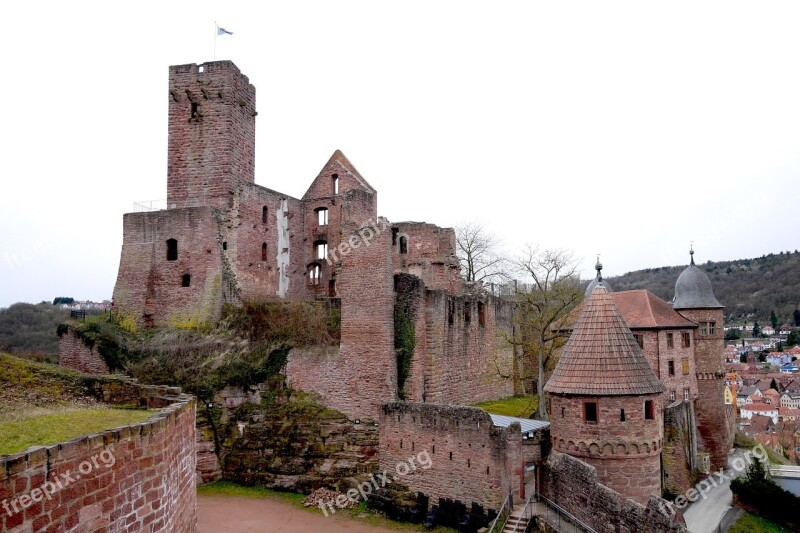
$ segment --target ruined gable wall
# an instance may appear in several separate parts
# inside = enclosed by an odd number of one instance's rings
[[[487,510],[492,509],[498,512],[508,493],[518,491],[520,484],[519,476],[522,463],[522,442],[519,426],[515,424],[508,429],[495,427],[487,413],[477,408],[413,403],[390,403],[382,406],[379,422],[379,461],[381,469],[395,475],[399,463],[408,463],[410,457],[424,451],[428,453],[431,465],[430,469],[419,469],[396,479],[414,491],[422,492],[431,499],[431,504],[436,504],[440,497],[464,502],[468,508],[473,502],[483,506]]]
[[[39,531],[93,531],[142,530],[188,532],[197,532],[195,469],[195,402],[192,397],[180,394],[179,389],[141,386],[117,382],[96,382],[88,385],[100,398],[107,397],[111,403],[140,401],[152,408],[166,408],[143,423],[111,430],[0,459],[0,501],[17,502],[20,512],[0,512],[0,530]],[[50,486],[50,498],[42,492],[45,482],[61,482]]]
[[[367,245],[363,244],[341,256],[341,272],[338,277],[337,292],[341,302],[341,339],[339,349],[318,351],[292,349],[286,371],[289,383],[298,389],[320,393],[325,404],[350,416],[373,419],[377,417],[379,405],[386,400],[394,400],[397,396],[397,367],[394,346],[394,298],[390,240],[385,235]],[[343,234],[356,235],[361,228],[356,224],[346,222],[343,226]]]
[[[630,500],[602,483],[595,468],[579,459],[554,451],[549,456],[545,464],[542,487],[542,493],[599,533],[615,533],[620,531],[658,533],[687,533],[687,529],[681,519],[675,519],[671,516],[667,502],[656,496],[644,500],[644,504]]]
[[[166,96],[169,102],[168,171],[167,200],[169,209],[205,205],[219,207],[230,207],[234,193],[240,184],[254,181],[255,149],[255,88],[231,61],[218,61],[200,65],[192,64],[171,66],[169,70],[169,92]],[[197,112],[191,112],[194,103]]]
[[[455,231],[451,228],[441,228],[432,224],[412,222],[401,222],[392,224],[392,228],[396,233],[393,256],[395,272],[401,272],[411,274],[421,278],[429,289],[447,291],[455,293],[462,291],[463,281],[459,275],[459,264],[456,256]],[[400,237],[405,237],[407,241],[406,253],[401,253]]]
[[[126,319],[131,318],[141,325],[172,326],[194,325],[216,320],[219,315],[223,299],[222,290],[221,244],[219,238],[218,212],[208,206],[141,213],[127,213],[123,219],[123,244],[119,271],[114,293],[114,309]],[[167,260],[167,239],[177,239],[178,260]],[[190,274],[190,287],[182,287],[183,274]]]

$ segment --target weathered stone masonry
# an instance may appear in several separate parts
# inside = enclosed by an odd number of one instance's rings
[[[139,405],[162,410],[143,423],[127,426],[10,456],[0,458],[0,500],[30,503],[27,508],[17,513],[0,512],[0,530],[13,532],[34,531],[160,531],[197,532],[195,469],[195,403],[192,397],[180,393],[180,389],[139,385],[132,382],[99,379],[88,386],[97,398],[113,404]],[[38,491],[48,482],[61,482],[61,489],[51,491],[51,498]],[[114,456],[109,460],[108,451]]]

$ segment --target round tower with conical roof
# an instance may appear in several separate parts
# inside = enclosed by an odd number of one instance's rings
[[[699,437],[699,448],[709,454],[711,471],[727,467],[727,455],[733,440],[733,414],[726,406],[724,400],[724,354],[723,307],[715,297],[711,283],[707,275],[694,263],[694,250],[690,248],[690,265],[681,273],[676,282],[674,298],[672,302],[673,308],[686,318],[698,324],[696,335],[693,339],[698,388],[698,396],[695,402],[695,407]]]
[[[663,436],[663,386],[654,373],[621,315],[598,270],[598,277],[555,369],[544,390],[550,394],[551,441],[554,450],[579,458],[595,467],[601,482],[624,496],[646,505],[651,495],[661,495],[661,475],[660,458]]]

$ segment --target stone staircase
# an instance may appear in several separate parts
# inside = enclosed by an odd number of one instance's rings
[[[509,516],[502,533],[525,533],[529,520],[522,516],[524,507],[524,504],[517,504]]]

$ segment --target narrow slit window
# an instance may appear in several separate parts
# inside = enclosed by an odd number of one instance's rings
[[[329,279],[328,290],[328,296],[332,298],[336,297],[336,283],[335,279],[331,279],[330,281]]]
[[[673,333],[667,333],[667,347],[669,348],[673,348],[674,346]]]
[[[469,302],[465,302],[464,311],[464,322],[466,323],[470,323],[471,321],[471,306]]]
[[[174,261],[178,259],[178,244],[177,240],[173,239],[169,239],[166,241],[167,247],[167,252],[166,257],[167,261]]]
[[[199,104],[196,102],[192,102],[191,105],[191,119],[197,119],[199,115]]]
[[[645,420],[654,420],[655,418],[654,405],[652,400],[646,400],[644,403],[644,409],[645,413],[644,414]]]
[[[399,230],[399,228],[391,228],[392,238],[392,246],[396,246],[397,245],[397,241]]]
[[[225,241],[223,241],[222,246],[223,251],[226,251],[227,249],[227,242]]]
[[[191,276],[187,273],[182,276],[182,284],[181,282],[182,287],[190,287]]]
[[[268,224],[268,208],[267,206],[263,206],[262,209],[262,223],[266,224],[267,222]]]
[[[399,241],[399,249],[400,247],[399,253],[402,254],[407,254],[408,252],[408,241],[406,236],[400,236]]]
[[[486,324],[485,304],[482,302],[478,302],[478,313],[479,325],[481,326],[485,326]]]
[[[626,420],[625,411],[626,410],[622,409],[620,411],[620,421],[624,421]]]
[[[261,260],[263,261],[267,261],[267,245],[266,243],[262,243],[261,250]]]
[[[334,195],[339,194],[339,179],[338,174],[333,174],[332,177],[332,183],[333,193]]]

